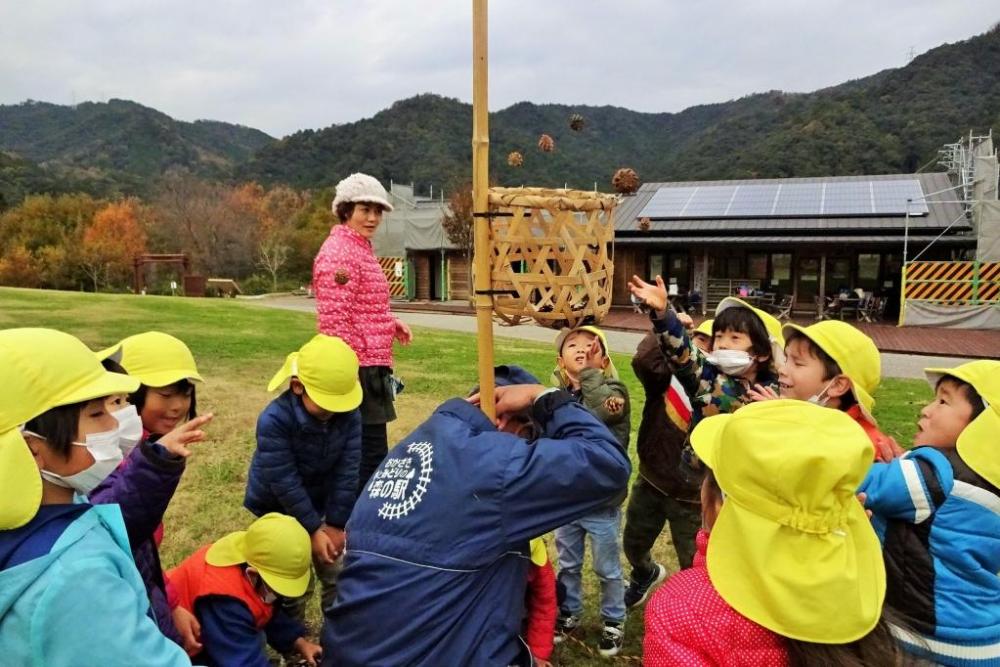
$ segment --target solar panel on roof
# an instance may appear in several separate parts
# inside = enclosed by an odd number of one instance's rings
[[[854,216],[903,216],[909,210],[910,215],[926,215],[928,211],[919,179],[894,179],[888,180],[813,182],[695,186],[661,187],[650,199],[638,216],[661,219],[680,218],[815,217]]]

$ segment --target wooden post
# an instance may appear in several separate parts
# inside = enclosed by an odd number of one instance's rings
[[[825,311],[826,277],[826,264],[827,257],[825,251],[821,253],[819,290],[817,306],[817,320],[823,320]]]
[[[473,0],[473,131],[472,142],[473,154],[474,266],[473,270],[474,278],[475,307],[477,319],[478,362],[481,409],[491,420],[495,420],[493,327],[490,264],[490,224],[488,198],[489,180],[488,167],[489,145],[488,112],[488,0]]]

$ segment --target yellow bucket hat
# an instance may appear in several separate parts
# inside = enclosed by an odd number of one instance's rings
[[[881,362],[879,352],[871,338],[849,323],[836,320],[828,320],[805,327],[790,323],[783,326],[783,333],[787,339],[793,332],[798,332],[810,340],[837,363],[841,370],[851,381],[853,394],[868,420],[872,423],[876,423],[872,413],[875,403],[873,396],[881,380]]]
[[[139,379],[142,384],[148,387],[165,387],[182,380],[204,381],[197,369],[193,355],[185,343],[172,335],[155,331],[149,331],[128,337],[116,344],[96,353],[99,360],[111,358],[122,366],[128,374]]]
[[[997,439],[1000,432],[1000,361],[992,360],[976,360],[951,369],[932,368],[924,369],[931,387],[935,387],[941,378],[947,376],[954,377],[971,385],[984,401],[986,409],[964,429],[958,437],[957,446],[958,454],[973,470],[995,486],[1000,486],[1000,446]]]
[[[42,486],[38,468],[18,429],[23,424],[55,407],[81,402],[110,395],[135,391],[138,387],[138,381],[130,377],[105,371],[85,345],[73,336],[56,330],[36,328],[18,328],[0,331],[0,368],[4,368],[4,381],[0,386],[0,509],[0,530],[8,530],[24,525],[34,517],[41,502]]]
[[[557,336],[555,344],[557,355],[561,355],[563,346],[570,334],[580,331],[584,331],[592,334],[597,337],[600,342],[603,351],[608,360],[608,364],[603,373],[609,378],[618,379],[618,372],[611,359],[609,345],[605,334],[602,330],[595,326],[589,325],[583,325],[572,328],[563,328]],[[557,368],[554,374],[558,375],[559,369]]]
[[[713,336],[712,326],[714,321],[715,320],[710,318],[703,321],[694,329],[694,333],[705,335],[711,339]]]
[[[206,552],[206,562],[212,566],[222,567],[245,563],[257,569],[265,583],[277,594],[291,598],[299,597],[305,593],[309,581],[311,561],[311,546],[309,534],[293,517],[273,512],[264,515],[252,523],[247,530],[234,532],[216,541]]]
[[[529,543],[530,553],[530,560],[534,565],[539,567],[543,566],[548,562],[549,558],[546,543],[542,537],[532,539]]]
[[[772,351],[771,364],[776,367],[780,367],[784,362],[784,338],[782,332],[782,326],[779,320],[772,315],[736,297],[725,297],[718,305],[715,312],[716,318],[728,308],[741,307],[749,309],[760,319],[768,333],[771,344]]]
[[[692,431],[691,441],[696,454],[711,468],[726,498],[712,532],[706,559],[710,579],[721,596],[741,614],[782,636],[817,643],[847,643],[865,636],[879,621],[886,590],[885,571],[880,543],[855,493],[871,465],[871,443],[860,425],[844,413],[800,401],[784,399],[750,404],[733,414],[707,417]]]
[[[362,400],[362,390],[359,380],[359,362],[355,353],[341,338],[318,334],[297,351],[289,354],[281,368],[270,381],[267,391],[273,391],[294,375],[303,383],[310,398],[322,408],[331,412],[348,412],[358,407]]]

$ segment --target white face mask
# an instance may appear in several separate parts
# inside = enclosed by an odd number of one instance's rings
[[[111,431],[87,435],[85,443],[73,442],[73,446],[82,446],[86,447],[94,459],[94,463],[86,469],[72,475],[64,476],[45,470],[40,471],[41,477],[51,483],[64,488],[70,488],[83,495],[87,495],[110,475],[122,461],[122,453],[118,443],[118,428]],[[45,437],[33,432],[24,430],[23,434],[29,435],[45,440]]]
[[[718,367],[720,371],[727,375],[735,376],[739,376],[746,372],[754,363],[754,359],[750,356],[748,352],[739,350],[717,350],[706,356],[707,361]]]
[[[807,398],[807,402],[812,403],[821,407],[825,407],[829,400],[829,398],[824,396],[825,394],[836,379],[834,378],[819,392]]]
[[[118,421],[119,426],[118,437],[119,437],[118,444],[121,450],[123,458],[127,458],[131,452],[142,438],[143,430],[142,422],[135,406],[130,404],[110,414]]]

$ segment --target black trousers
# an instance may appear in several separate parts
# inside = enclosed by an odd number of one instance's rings
[[[396,418],[391,381],[392,369],[388,367],[375,366],[360,368],[359,377],[363,392],[361,408],[363,425],[362,430],[362,454],[359,472],[359,494],[388,453],[387,428],[386,424]]]
[[[388,451],[387,432],[387,425],[384,423],[362,424],[362,453],[359,474],[359,480],[358,493],[360,494],[372,475],[387,455]]]

